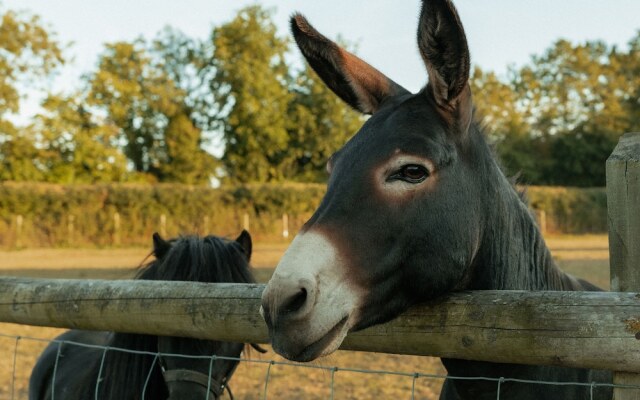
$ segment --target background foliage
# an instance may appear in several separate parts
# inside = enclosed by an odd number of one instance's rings
[[[0,180],[80,184],[116,182],[208,184],[215,178],[224,185],[288,181],[325,182],[324,165],[328,157],[357,130],[364,120],[327,90],[309,68],[298,68],[300,57],[288,38],[277,33],[270,11],[256,5],[241,9],[231,21],[214,27],[207,39],[192,38],[168,26],[153,38],[106,44],[95,66],[69,93],[47,93],[41,113],[25,126],[16,126],[13,117],[19,114],[23,90],[38,88],[44,90],[58,68],[65,63],[64,47],[39,17],[3,9],[0,2]],[[591,187],[604,185],[604,161],[623,132],[640,130],[640,32],[622,49],[597,41],[575,44],[561,39],[521,68],[511,68],[505,77],[476,67],[471,78],[478,118],[482,119],[509,175],[518,175],[524,184]]]
[[[235,237],[244,226],[244,214],[248,214],[251,234],[258,238],[282,238],[282,214],[289,214],[292,236],[319,203],[325,189],[324,185],[288,183],[284,184],[256,184],[218,189],[203,186],[174,184],[147,185],[141,184],[124,184],[64,185],[36,183],[1,183],[0,188],[0,246],[13,247],[19,241],[22,246],[33,246],[112,245],[116,243],[116,234],[120,243],[128,245],[147,245],[148,239],[152,233],[161,231],[160,215],[166,215],[166,234],[171,236],[190,233],[215,233]],[[17,215],[24,217],[21,238],[17,237]],[[114,213],[119,213],[120,230],[115,229]]]
[[[574,44],[564,40],[557,41],[541,55],[533,56],[530,63],[519,69],[511,69],[507,78],[501,79],[492,73],[476,68],[471,81],[479,116],[483,118],[488,130],[507,171],[512,174],[519,174],[522,182],[536,185],[589,186],[605,186],[605,162],[622,133],[640,130],[640,31],[629,41],[628,49],[623,50],[599,41]]]
[[[1,183],[0,188],[0,247],[15,247],[19,238],[22,246],[104,246],[116,244],[115,234],[119,235],[119,242],[128,246],[146,245],[152,232],[161,231],[160,216],[164,214],[166,218],[166,234],[173,236],[178,234],[211,232],[231,236],[237,235],[244,225],[244,215],[248,214],[251,234],[262,240],[282,240],[282,214],[288,213],[291,238],[318,205],[325,190],[325,185],[292,183],[240,185],[216,189],[201,186],[174,184],[149,185],[129,184],[64,185],[35,183]],[[590,189],[541,187],[534,187],[527,190],[532,207],[546,212],[547,226],[550,231],[573,233],[606,232],[606,194],[603,188]],[[17,237],[16,215],[24,217],[21,238]],[[120,219],[120,230],[115,230],[114,215],[117,211]],[[70,232],[70,217],[74,218]]]

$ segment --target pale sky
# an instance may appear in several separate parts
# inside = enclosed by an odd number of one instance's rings
[[[509,65],[521,65],[527,62],[532,54],[539,54],[560,37],[576,42],[598,39],[622,46],[640,29],[640,0],[454,0],[467,33],[473,63],[485,69],[504,73]],[[39,15],[56,32],[61,42],[74,42],[66,54],[75,59],[54,82],[54,89],[68,91],[78,86],[79,76],[93,69],[104,43],[122,40],[132,40],[141,35],[151,39],[163,26],[170,25],[193,37],[207,38],[213,26],[231,20],[237,10],[256,1],[186,0],[3,0],[3,9],[24,9]],[[426,83],[426,74],[417,50],[415,35],[420,4],[417,0],[265,0],[258,3],[276,10],[275,21],[282,35],[288,34],[288,17],[295,11],[302,12],[319,31],[332,38],[340,35],[350,42],[357,44],[360,56],[409,90],[417,91]]]

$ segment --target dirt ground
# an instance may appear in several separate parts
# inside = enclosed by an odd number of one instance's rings
[[[0,251],[0,276],[22,276],[56,278],[93,278],[116,279],[129,278],[148,253],[148,249],[133,248],[129,249],[31,249],[16,251]],[[9,324],[0,324],[0,399],[26,399],[28,380],[32,367],[47,342],[30,338],[51,339],[64,330]],[[547,241],[558,264],[568,272],[588,280],[604,288],[609,288],[608,242],[605,234],[584,236],[549,236]],[[269,372],[267,398],[290,399],[325,399],[331,396],[331,371],[314,368],[274,365]],[[415,372],[440,375],[445,373],[438,359],[427,357],[399,356],[386,354],[341,351],[312,363],[311,367],[318,366],[402,372],[410,374]],[[387,374],[367,374],[338,370],[334,377],[333,391],[336,399],[411,398],[413,377]],[[232,381],[232,388],[236,399],[263,399],[268,363],[242,362]],[[286,247],[284,243],[271,244],[255,243],[253,261],[258,280],[266,282],[274,266]],[[415,399],[436,399],[443,380],[420,378],[415,381]],[[263,356],[254,351],[250,355],[251,359],[285,361],[271,352]]]

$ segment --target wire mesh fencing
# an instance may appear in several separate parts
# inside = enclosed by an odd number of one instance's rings
[[[0,399],[15,400],[28,399],[28,378],[35,361],[43,348],[52,343],[58,346],[51,382],[53,386],[60,365],[66,361],[60,356],[63,345],[68,352],[70,347],[98,349],[102,356],[98,376],[102,376],[102,372],[105,356],[108,352],[120,352],[153,357],[152,368],[163,356],[187,359],[209,360],[211,366],[218,360],[238,361],[240,366],[229,382],[236,399],[332,399],[374,398],[437,399],[440,387],[445,379],[468,381],[481,381],[495,385],[497,400],[503,396],[504,386],[510,382],[538,385],[571,386],[587,388],[591,400],[598,388],[619,388],[638,391],[640,386],[605,383],[561,382],[505,378],[448,376],[444,373],[412,372],[321,365],[317,363],[297,363],[256,356],[252,353],[238,357],[226,357],[214,355],[197,356],[172,353],[149,352],[97,345],[0,333],[0,339],[6,343],[1,347],[5,353],[10,342],[10,353],[0,355],[0,359],[4,360],[0,382]],[[393,392],[381,392],[379,387],[367,383],[367,379],[384,380],[384,386],[393,386]],[[102,379],[97,379],[91,383],[95,389],[95,399],[100,399]],[[142,397],[148,389],[150,370],[139,397]],[[52,387],[52,399],[67,400],[62,396],[55,394],[60,392]],[[208,390],[204,400],[212,400],[216,397]],[[211,383],[212,368],[209,368],[209,379]],[[228,393],[223,393],[222,398],[228,398]]]

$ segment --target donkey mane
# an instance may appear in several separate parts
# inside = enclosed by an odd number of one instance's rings
[[[471,147],[478,153],[474,161],[482,171],[481,175],[485,180],[486,196],[491,199],[483,204],[494,204],[487,217],[486,229],[483,241],[479,246],[479,251],[472,267],[473,272],[469,280],[471,284],[469,289],[516,290],[600,290],[593,285],[575,278],[559,269],[554,261],[530,210],[525,190],[519,190],[514,181],[507,179],[494,148],[486,140],[486,127],[474,119],[470,127],[470,139],[475,143]]]

